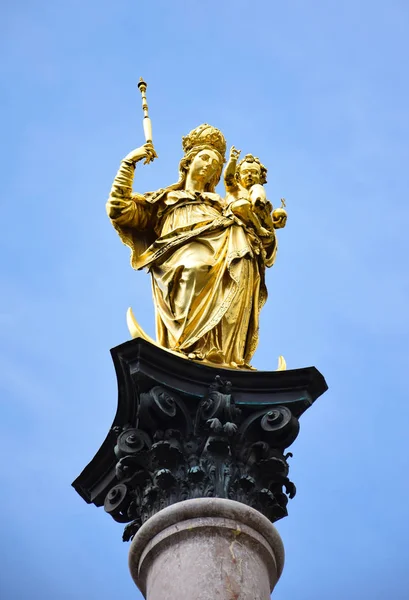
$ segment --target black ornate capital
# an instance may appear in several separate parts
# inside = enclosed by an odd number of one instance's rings
[[[288,479],[289,468],[287,460],[293,454],[284,452],[297,437],[299,430],[299,417],[327,388],[324,378],[314,367],[276,372],[264,372],[218,369],[189,361],[160,349],[141,339],[135,339],[111,350],[118,380],[118,408],[112,427],[100,449],[72,485],[87,502],[103,507],[117,522],[126,523],[123,539],[128,541],[149,517],[168,505],[184,500],[202,497],[226,498],[245,503],[261,512],[273,522],[287,515],[287,501],[295,495],[295,485]]]

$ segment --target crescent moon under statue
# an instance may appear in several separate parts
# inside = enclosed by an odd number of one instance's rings
[[[132,339],[139,338],[137,337],[144,339],[150,343],[165,350],[174,354],[180,357],[187,358],[183,353],[179,353],[163,347],[150,337],[143,329],[136,320],[135,316],[131,307],[129,307],[126,314],[126,320],[128,329],[131,335]],[[281,354],[278,358],[278,364],[277,371],[283,371],[287,369],[285,358]]]

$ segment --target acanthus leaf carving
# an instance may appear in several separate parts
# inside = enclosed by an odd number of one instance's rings
[[[141,394],[136,427],[129,425],[122,431],[118,431],[115,453],[118,459],[115,469],[117,484],[110,489],[105,500],[105,510],[118,522],[132,522],[125,528],[124,539],[131,539],[143,522],[162,508],[178,501],[201,497],[223,497],[243,502],[255,508],[274,521],[286,515],[288,498],[295,495],[295,487],[288,478],[288,454],[283,455],[283,448],[294,440],[298,432],[298,421],[286,406],[268,407],[262,410],[244,411],[235,405],[231,383],[216,377],[207,394],[200,400],[183,397],[161,385]]]

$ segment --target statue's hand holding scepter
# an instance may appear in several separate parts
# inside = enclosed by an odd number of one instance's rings
[[[151,121],[148,114],[148,108],[146,94],[147,85],[141,77],[138,86],[142,96],[142,107],[144,115],[143,122],[143,126],[146,143],[142,146],[132,151],[126,156],[124,160],[134,163],[134,164],[145,158],[144,164],[147,164],[153,161],[157,156],[152,140],[152,128]]]
[[[144,164],[147,164],[153,161],[157,156],[153,146],[152,142],[147,142],[142,146],[135,149],[130,152],[123,160],[130,162],[134,164],[145,158]]]
[[[152,140],[152,128],[150,119],[148,115],[148,109],[146,97],[146,92],[147,84],[141,79],[138,85],[142,95],[142,106],[144,114],[143,124],[146,143],[130,152],[121,162],[121,166],[114,180],[111,190],[110,196],[107,203],[107,212],[109,217],[114,221],[129,219],[133,212],[135,207],[135,203],[144,204],[146,200],[143,195],[132,192],[135,164],[145,158],[144,164],[150,163],[157,157]]]

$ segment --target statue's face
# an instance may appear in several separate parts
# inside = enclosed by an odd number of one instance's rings
[[[192,178],[197,181],[201,181],[205,184],[209,182],[216,174],[220,164],[220,160],[217,154],[211,150],[201,150],[194,158],[191,163],[189,169],[189,173]]]
[[[259,164],[255,162],[245,162],[240,166],[239,177],[239,182],[248,190],[252,185],[260,183],[260,179],[261,169]]]

